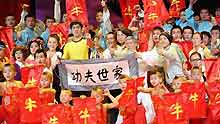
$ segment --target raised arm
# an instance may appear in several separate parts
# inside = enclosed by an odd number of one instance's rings
[[[60,0],[55,0],[54,9],[54,17],[57,23],[59,23],[61,19],[61,11],[60,4]]]
[[[103,104],[103,106],[107,109],[109,109],[117,107],[119,105],[118,100],[111,95],[108,89],[107,90],[106,88],[105,93],[104,95],[109,97],[112,102],[112,103]]]

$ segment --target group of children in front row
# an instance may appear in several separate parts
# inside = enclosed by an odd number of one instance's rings
[[[165,74],[162,67],[153,67],[151,71],[149,71],[147,75],[148,85],[148,89],[143,86],[136,87],[136,94],[135,98],[138,102],[134,104],[138,104],[143,105],[144,109],[141,113],[139,113],[138,117],[143,117],[136,122],[135,115],[136,111],[130,111],[125,107],[131,107],[120,104],[121,98],[126,97],[128,86],[127,81],[133,79],[126,75],[121,75],[119,81],[119,85],[122,91],[121,94],[116,97],[114,97],[110,94],[109,90],[104,90],[99,87],[93,88],[91,92],[91,97],[96,99],[96,107],[98,114],[97,124],[107,124],[107,110],[113,108],[119,108],[119,113],[118,117],[117,124],[140,124],[140,122],[145,123],[153,124],[158,123],[157,120],[158,116],[157,109],[161,109],[160,104],[154,102],[159,99],[163,99],[163,95],[172,92],[177,93],[181,92],[181,82],[186,82],[186,80],[180,77],[176,77],[171,87],[166,86],[165,81]],[[6,122],[6,124],[26,124],[25,122],[21,122],[20,117],[21,113],[17,104],[20,100],[17,96],[18,92],[21,88],[26,89],[35,87],[32,85],[27,85],[29,84],[24,85],[21,81],[17,81],[14,79],[16,72],[14,65],[9,64],[5,64],[3,68],[3,74],[6,81],[0,85],[0,96],[3,96],[3,103],[0,107],[0,122],[2,123]],[[39,86],[38,85],[42,105],[52,105],[57,104],[55,97],[55,90],[51,88],[53,77],[52,73],[48,71],[42,72],[42,74]],[[60,98],[61,104],[70,109],[74,106],[74,99],[72,98],[72,94],[71,90],[63,89],[61,91]],[[194,79],[197,81],[201,80],[196,78],[201,77],[202,73],[198,74],[200,72],[198,68],[194,68],[192,73],[195,73]],[[104,99],[106,95],[113,103],[105,103]],[[82,99],[86,98],[86,96],[81,96]],[[206,123],[202,121],[198,123]],[[152,96],[152,101],[150,100]],[[68,115],[64,117],[69,117]],[[70,115],[70,120],[72,118]],[[73,121],[70,123],[74,123]]]

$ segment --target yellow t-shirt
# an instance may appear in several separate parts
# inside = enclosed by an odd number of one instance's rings
[[[78,42],[76,42],[72,41],[67,43],[64,48],[63,59],[72,60],[88,60],[88,55],[89,49],[87,45],[87,41],[86,39],[82,39]]]

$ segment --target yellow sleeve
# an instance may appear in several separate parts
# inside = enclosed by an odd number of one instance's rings
[[[65,47],[64,45],[63,55],[62,58],[65,59],[69,59],[68,51],[69,51],[68,45],[67,43]]]
[[[204,49],[204,57],[207,58],[212,58],[213,57],[210,51],[206,46]]]

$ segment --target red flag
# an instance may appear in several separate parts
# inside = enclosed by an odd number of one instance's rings
[[[148,32],[143,30],[144,31],[138,32],[138,39],[139,37],[138,42],[138,47],[139,45],[138,51],[140,52],[144,52],[148,50],[148,40],[147,40],[149,36],[149,33]]]
[[[171,3],[169,10],[169,13],[171,17],[179,17],[180,15],[180,11],[186,7],[185,2],[185,0],[171,0],[170,4]]]
[[[73,120],[74,124],[97,124],[97,120],[98,120],[97,116],[96,101],[94,98],[88,98],[80,99],[82,98],[77,98],[72,101],[74,101],[73,114]]]
[[[132,19],[136,13],[136,9],[135,11],[134,6],[139,4],[139,0],[120,0],[119,3],[120,3],[121,11],[123,19],[123,24],[127,27],[130,23]]]
[[[188,61],[189,57],[189,52],[193,49],[193,45],[191,41],[182,41],[180,42],[176,42],[176,44],[180,47],[187,59]]]
[[[135,80],[131,79],[133,80],[128,80],[126,81],[127,85],[127,86],[124,92],[120,98],[119,101],[119,107],[120,113],[123,117],[123,124],[134,124],[135,122],[135,114],[137,107],[137,91],[135,85]]]
[[[20,114],[20,119],[21,123],[37,123],[39,124],[41,121],[41,111],[40,107],[41,103],[40,105],[39,92],[39,88],[35,87],[31,88],[21,88],[19,91],[19,97],[20,103],[18,104],[19,106],[20,112],[21,116]]]
[[[178,93],[174,94],[175,93],[164,94],[164,100],[163,98],[164,102],[163,101],[164,105],[164,109],[165,119],[164,117],[166,124],[188,124],[188,121],[186,115],[186,111],[184,109],[185,104],[184,104],[187,100],[187,94],[182,93]]]
[[[163,101],[164,102],[159,96],[153,96],[152,98],[154,107],[156,114],[156,118],[155,116],[154,122],[157,124],[167,124],[165,122],[165,118],[164,111],[165,109]]]
[[[44,66],[42,65],[33,65],[35,66],[25,67],[21,68],[22,83],[23,82],[24,84],[28,84],[27,83],[31,85],[39,86],[39,84],[43,70],[44,70]]]
[[[71,119],[73,119],[72,114],[71,107],[67,106],[65,106],[62,104],[55,104],[53,105],[46,105],[42,107],[42,124],[73,124],[73,120]]]
[[[1,119],[1,116],[5,116],[4,119],[5,120],[6,120],[8,124],[12,124],[19,123],[20,116],[19,112],[19,108],[17,106],[18,102],[19,104],[18,94],[19,88],[15,87],[11,87],[13,88],[7,88],[6,93],[5,91],[3,96],[2,103],[2,110],[4,110],[4,113],[1,113],[0,116]],[[2,114],[4,115],[1,115]]]
[[[185,110],[186,108],[187,116],[191,119],[206,118],[207,116],[207,106],[205,98],[206,94],[206,91],[204,83],[203,83],[197,82],[199,83],[183,83],[181,86],[182,92],[187,93],[188,95],[188,99],[186,103],[185,103],[186,105]]]
[[[135,115],[135,124],[146,124],[147,123],[145,113],[146,112],[144,106],[142,105],[138,105],[137,108]]]
[[[55,23],[53,24],[49,27],[50,33],[51,34],[57,34],[59,36],[60,40],[60,44],[59,44],[61,48],[67,41],[68,35],[68,28],[69,30],[68,25],[67,23],[57,23],[59,24]]]
[[[51,88],[47,88],[45,89],[41,89],[40,94],[40,98],[42,106],[43,105],[47,105],[49,103],[54,103],[55,97],[55,92],[57,92],[53,89]]]
[[[212,82],[214,83],[208,83],[208,87],[207,89],[209,96],[209,111],[213,120],[220,120],[220,82],[214,82],[216,83]]]
[[[2,27],[4,28],[0,28],[0,40],[4,42],[6,46],[6,55],[9,59],[11,54],[10,53],[14,47],[15,46],[13,38],[13,29],[9,27]]]
[[[220,79],[220,59],[206,59],[204,60],[205,66],[205,68],[207,80],[208,82],[219,81]]]
[[[73,21],[79,21],[84,25],[88,26],[88,17],[86,4],[86,0],[66,0],[66,5],[67,19],[68,23],[71,23]]]
[[[144,16],[144,20],[145,30],[150,30],[154,28],[156,26],[161,26],[165,20],[166,21],[169,17],[169,15],[168,11],[167,11],[165,6],[163,0],[143,0],[144,6],[144,11],[145,15]]]

